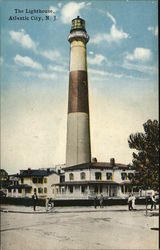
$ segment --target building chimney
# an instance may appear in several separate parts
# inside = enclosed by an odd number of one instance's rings
[[[92,160],[93,163],[96,163],[97,162],[97,158],[95,157],[93,157]]]
[[[115,166],[115,158],[111,158],[110,160],[110,164],[113,166]]]
[[[85,21],[78,16],[78,17],[72,20],[72,25],[68,39],[70,43],[70,67],[69,84],[68,107],[67,130],[66,160],[66,167],[67,167],[84,163],[90,163],[91,161],[90,133],[89,116],[88,86],[87,58],[86,54],[86,45],[89,40],[89,37],[86,31],[85,26]]]

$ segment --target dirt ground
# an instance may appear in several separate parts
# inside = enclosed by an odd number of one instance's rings
[[[1,212],[1,250],[55,250],[94,249],[138,249],[136,250],[145,249],[158,249],[158,238],[159,233],[158,228],[158,216],[148,216],[152,214],[145,215],[145,206],[138,206],[136,211],[128,211],[126,206],[115,206],[99,209],[95,209],[92,207],[55,208],[52,212],[46,213],[44,208],[38,207],[35,213],[31,207],[1,206],[1,208],[9,212]]]

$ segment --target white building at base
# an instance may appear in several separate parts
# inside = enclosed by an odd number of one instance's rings
[[[62,198],[66,199],[71,198],[91,198],[102,193],[104,197],[126,197],[130,192],[137,191],[136,189],[132,188],[131,181],[132,177],[133,179],[134,172],[133,168],[132,170],[129,165],[120,164],[115,162],[114,158],[112,158],[109,163],[103,162],[99,162],[95,161],[91,163],[82,164],[74,166],[62,168],[64,172],[60,174],[60,178],[59,183],[53,183],[52,187],[54,187],[58,192],[54,198]]]
[[[27,197],[31,198],[34,192],[36,192],[39,199],[40,198],[54,197],[56,193],[55,187],[51,187],[52,184],[55,183],[59,182],[59,176],[58,172],[51,168],[45,169],[30,169],[30,168],[26,170],[20,170],[20,174],[10,176],[10,184],[8,187],[8,192],[7,196],[12,197]]]

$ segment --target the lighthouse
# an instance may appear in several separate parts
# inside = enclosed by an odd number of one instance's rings
[[[91,160],[90,134],[89,110],[88,91],[88,81],[87,64],[87,60],[86,45],[89,40],[89,37],[86,31],[85,26],[85,21],[78,16],[78,17],[72,20],[72,25],[68,39],[70,43],[70,63],[69,84],[68,107],[67,132],[66,162],[67,167],[84,163],[89,163]]]

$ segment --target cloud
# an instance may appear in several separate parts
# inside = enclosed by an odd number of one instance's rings
[[[99,70],[92,68],[88,68],[89,75],[90,79],[92,79],[93,83],[95,81],[107,81],[105,80],[110,78],[117,79],[123,79],[121,78],[139,80],[141,81],[149,79],[139,76],[131,74],[123,73],[109,72],[105,70]],[[134,68],[134,65],[130,65],[129,65],[125,63],[121,65],[124,68],[129,69],[134,69],[140,72],[144,72],[141,70],[145,70],[145,66],[144,69],[141,64],[141,67],[138,67],[138,66]],[[146,66],[146,70],[152,70],[153,73],[155,69],[155,68],[148,67],[148,69]],[[152,73],[150,72],[149,72],[150,74]],[[131,67],[133,66],[133,68]]]
[[[129,53],[126,55],[126,59],[130,61],[147,61],[151,59],[152,55],[151,51],[149,50],[151,49],[141,48],[135,48],[132,54],[129,54]]]
[[[125,69],[138,71],[138,72],[142,73],[153,74],[157,74],[157,69],[158,69],[157,67],[144,65],[137,63],[136,64],[133,62],[129,63],[126,59],[122,65],[122,67],[126,68]]]
[[[32,58],[25,56],[25,57],[18,55],[16,55],[14,59],[15,63],[21,66],[33,68],[31,69],[38,69],[38,70],[42,69],[42,65],[37,62],[33,61]]]
[[[49,10],[53,12],[48,14],[49,15],[55,15],[55,14],[57,10],[57,8],[53,6],[51,6],[50,5]]]
[[[110,18],[114,25],[115,24],[116,26],[116,21],[114,17],[107,11],[107,13],[106,13],[109,18]]]
[[[95,53],[93,51],[89,51],[89,54],[92,55]]]
[[[62,3],[60,1],[58,4],[59,9],[60,8],[62,7]]]
[[[90,76],[95,75],[99,77],[106,77],[106,76],[118,78],[122,78],[123,76],[123,74],[119,74],[105,71],[101,70],[93,69],[94,68],[90,68],[88,69]]]
[[[26,81],[17,85],[14,81],[10,91],[4,93],[2,101],[3,106],[2,113],[2,148],[2,166],[11,173],[15,173],[20,169],[26,169],[29,167],[33,168],[46,167],[50,167],[57,163],[61,163],[65,162],[65,143],[67,120],[67,95],[63,95],[61,99],[59,95],[61,93],[58,86],[56,89],[54,84],[44,84],[44,80],[38,79],[38,84],[28,88],[24,87],[29,83],[27,78]],[[67,86],[64,91],[67,91]]]
[[[56,61],[60,59],[61,59],[61,55],[59,51],[55,50],[47,50],[45,51],[41,51],[40,54],[46,58],[52,61]]]
[[[76,2],[72,1],[74,2],[70,2],[64,5],[61,12],[61,19],[64,24],[67,24],[71,22],[71,20],[75,18],[79,15],[80,15],[80,10],[85,8],[88,5],[84,2],[79,2],[81,3]]]
[[[158,26],[154,27],[153,26],[149,26],[148,29],[148,31],[152,32],[155,36],[158,36]]]
[[[39,77],[41,79],[52,80],[57,78],[56,74],[52,73],[53,74],[49,74],[44,72],[40,74]]]
[[[97,54],[93,57],[88,57],[88,63],[92,65],[100,65],[104,62],[108,60],[104,57],[104,56],[100,54]]]
[[[0,65],[2,65],[4,60],[3,61],[3,57],[0,57]]]
[[[18,43],[24,48],[31,49],[35,50],[37,46],[37,44],[33,41],[29,35],[30,34],[26,34],[24,29],[20,29],[22,30],[16,31],[11,30],[9,33],[12,40],[17,42]]]
[[[106,42],[105,41],[109,43],[115,42],[116,43],[122,40],[129,38],[129,34],[125,32],[121,29],[117,28],[116,23],[116,21],[114,17],[108,12],[107,11],[107,16],[111,19],[112,23],[113,23],[110,29],[110,32],[108,33],[100,33],[94,36],[90,41],[90,43],[98,44],[102,42]]]
[[[49,65],[48,68],[49,71],[62,72],[68,72],[64,67],[59,65],[53,66],[54,65]]]
[[[36,72],[26,71],[24,73],[25,78],[26,77],[30,77],[28,78],[33,77],[34,78],[35,77],[36,78],[48,80],[53,80],[57,79],[57,77],[56,73],[49,73],[44,71],[39,73],[38,76]]]

